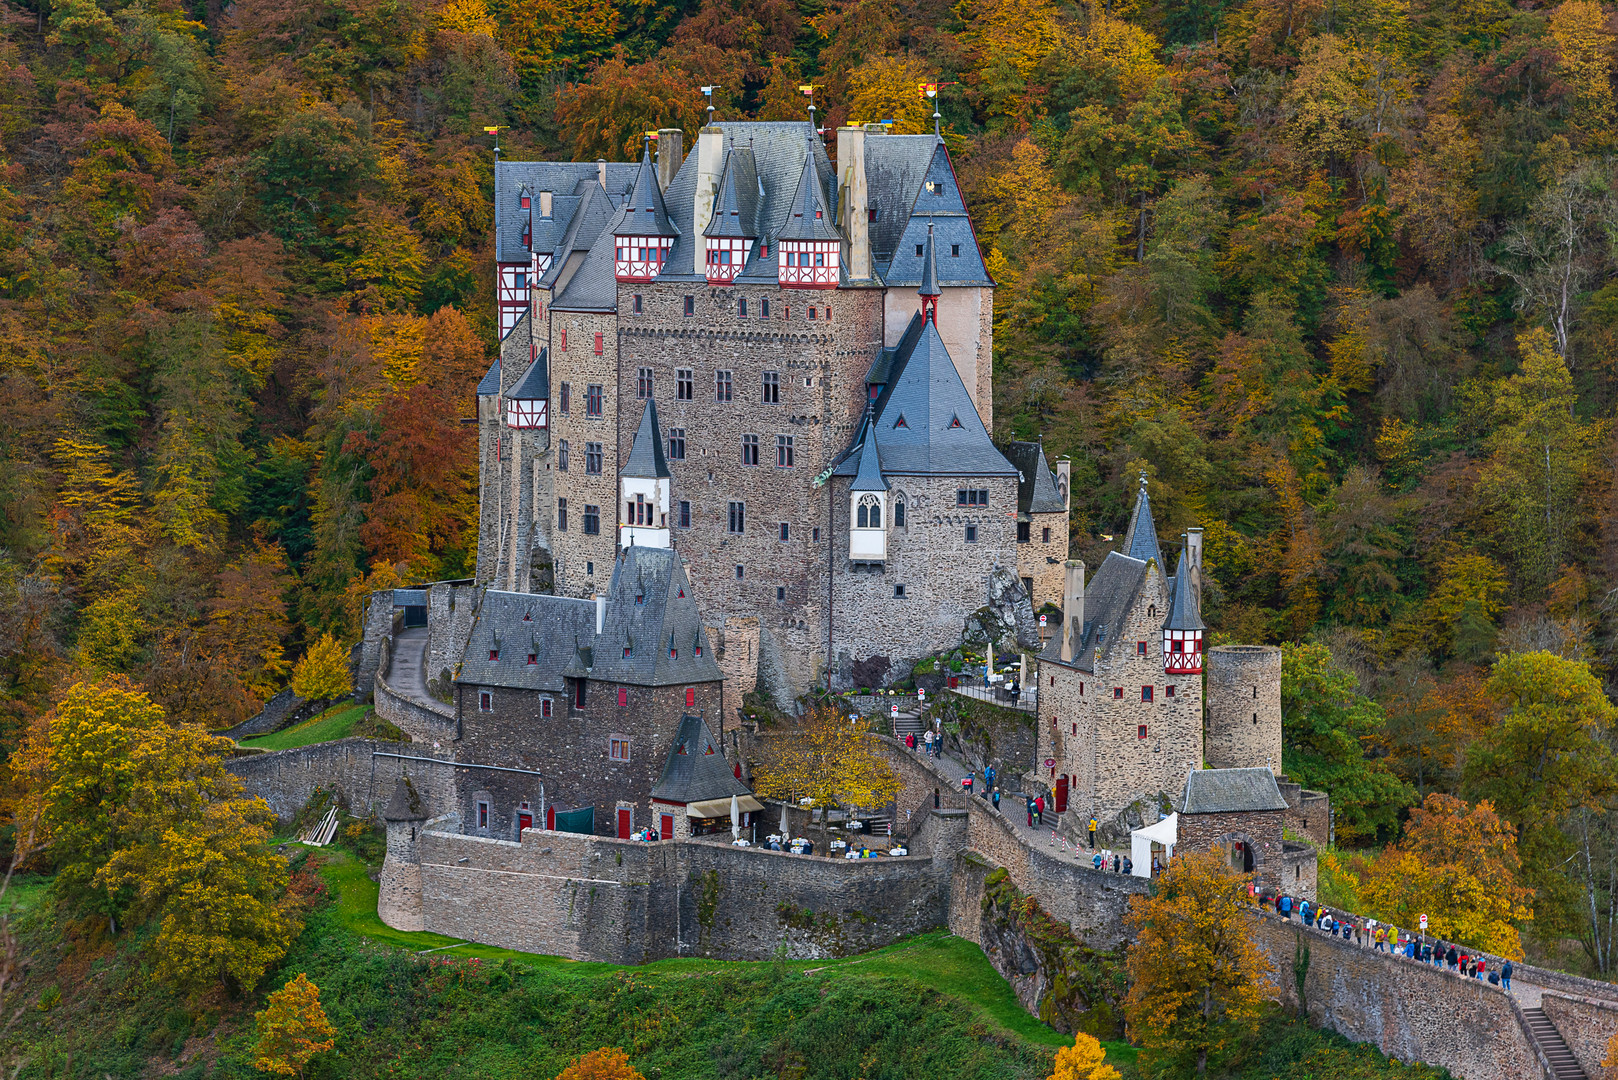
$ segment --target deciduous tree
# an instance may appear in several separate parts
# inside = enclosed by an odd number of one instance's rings
[[[1126,921],[1137,936],[1127,955],[1132,984],[1125,1004],[1130,1039],[1142,1048],[1142,1056],[1154,1066],[1196,1071],[1200,1077],[1238,1052],[1257,1031],[1271,966],[1249,935],[1244,912],[1245,885],[1215,853],[1186,853],[1173,859],[1155,896],[1133,896]]]
[[[556,1080],[645,1080],[642,1074],[630,1065],[627,1054],[619,1048],[603,1047],[577,1058],[557,1076]]]
[[[842,715],[834,705],[820,704],[811,709],[797,726],[777,733],[767,740],[754,770],[755,791],[766,797],[794,801],[809,800],[808,805],[826,810],[836,807],[877,809],[889,802],[899,792],[900,780],[891,767],[879,757],[862,724]],[[826,820],[823,815],[821,828],[824,836]]]
[[[1120,1075],[1115,1068],[1104,1063],[1105,1051],[1095,1037],[1079,1031],[1072,1046],[1062,1047],[1057,1051],[1053,1072],[1049,1080],[1119,1080]]]
[[[328,701],[348,693],[352,686],[348,664],[349,651],[328,632],[321,635],[309,648],[293,669],[291,686],[295,694],[309,701]]]
[[[301,1076],[311,1058],[334,1049],[336,1033],[319,999],[319,988],[301,972],[278,990],[270,994],[266,1008],[254,1015],[258,1039],[253,1052],[254,1069],[276,1075]]]

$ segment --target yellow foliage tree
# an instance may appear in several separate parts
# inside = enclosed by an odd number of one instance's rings
[[[1373,860],[1358,889],[1363,911],[1398,926],[1417,926],[1421,914],[1427,914],[1430,934],[1520,960],[1523,952],[1516,924],[1532,918],[1530,902],[1534,893],[1519,882],[1520,865],[1514,832],[1486,800],[1473,807],[1453,796],[1433,793],[1412,814],[1403,839]]]
[[[870,122],[894,120],[890,131],[895,134],[919,134],[931,128],[931,102],[918,91],[918,85],[931,80],[919,63],[911,60],[877,55],[850,72],[848,105],[851,121]]]
[[[330,1023],[319,999],[319,989],[301,972],[280,990],[270,994],[266,1009],[255,1015],[258,1041],[254,1049],[254,1068],[260,1071],[283,1076],[302,1076],[307,1063],[317,1054],[334,1049],[336,1032]]]
[[[496,34],[498,27],[483,0],[449,0],[438,13],[439,29],[464,34],[492,37]]]
[[[1049,1080],[1119,1080],[1120,1074],[1111,1066],[1104,1063],[1105,1052],[1096,1038],[1080,1031],[1076,1036],[1073,1046],[1060,1048],[1056,1055],[1053,1072]]]
[[[644,1076],[630,1065],[627,1054],[619,1048],[603,1047],[577,1058],[557,1076],[556,1080],[645,1080]]]
[[[1558,51],[1557,75],[1569,86],[1571,100],[1570,121],[1575,130],[1595,145],[1611,146],[1611,133],[1615,112],[1612,83],[1614,38],[1608,27],[1608,14],[1596,0],[1566,0],[1551,13],[1549,29]]]
[[[1129,1035],[1152,1065],[1194,1069],[1204,1076],[1210,1063],[1224,1058],[1257,1032],[1271,966],[1248,935],[1243,909],[1245,884],[1216,853],[1193,853],[1175,857],[1156,896],[1132,898],[1126,920],[1137,936],[1127,955],[1132,984],[1125,1003]]]
[[[348,650],[329,633],[323,633],[293,668],[291,687],[298,696],[310,701],[323,701],[338,698],[348,693],[352,686],[348,664]]]
[[[875,753],[875,745],[860,724],[844,717],[833,705],[818,705],[809,711],[798,726],[770,737],[754,770],[755,791],[766,797],[787,800],[807,799],[815,807],[881,807],[894,798],[901,784],[895,771]]]

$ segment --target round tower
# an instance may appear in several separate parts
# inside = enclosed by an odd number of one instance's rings
[[[1275,646],[1228,645],[1211,648],[1206,655],[1206,675],[1204,755],[1207,766],[1217,769],[1267,767],[1277,774],[1282,774],[1281,650]]]
[[[401,777],[383,814],[387,837],[386,854],[379,881],[378,916],[387,926],[406,931],[425,930],[422,875],[418,848],[421,826],[428,818],[420,798],[408,777]]]

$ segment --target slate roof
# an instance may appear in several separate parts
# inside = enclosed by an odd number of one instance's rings
[[[638,236],[676,236],[677,232],[668,218],[662,193],[651,158],[649,140],[634,181],[633,191],[622,207],[623,212],[614,229],[615,235]]]
[[[1143,472],[1135,508],[1121,546],[1121,553],[1140,560],[1155,559],[1160,569],[1165,567],[1150,506],[1146,478]]]
[[[630,454],[621,472],[620,476],[636,478],[670,478],[671,474],[666,462],[654,400],[649,396],[645,402],[643,414],[633,442]]]
[[[865,153],[868,206],[877,211],[877,218],[868,226],[874,266],[880,267],[891,260],[908,223],[917,194],[934,158],[938,141],[934,135],[873,135],[865,139]]]
[[[407,777],[401,776],[396,782],[395,788],[383,813],[383,820],[388,821],[425,821],[428,816],[417,792]]]
[[[916,314],[909,325],[892,362],[890,379],[884,386],[875,405],[875,438],[884,475],[985,476],[1013,476],[1017,471],[994,446],[934,325]],[[857,476],[861,468],[863,440],[850,448],[833,470],[833,476]]]
[[[977,244],[976,237],[944,144],[930,136],[930,160],[923,175],[908,189],[910,201],[905,220],[890,243],[879,249],[873,237],[873,259],[883,259],[876,265],[884,283],[891,287],[920,284],[923,277],[927,229],[931,226],[938,255],[937,282],[943,286],[993,286]],[[874,194],[878,189],[871,175],[870,148],[894,137],[867,139],[867,187]],[[927,183],[936,185],[937,193],[927,191]]]
[[[618,211],[610,197],[591,179],[580,184],[579,204],[567,226],[564,236],[555,246],[551,265],[539,280],[538,285],[543,288],[553,288],[567,266],[568,256],[577,251],[590,251]]]
[[[871,408],[868,406],[864,419],[864,433],[861,441],[858,468],[851,486],[851,491],[887,491],[889,486],[881,471],[880,453],[875,434],[876,428]]]
[[[619,223],[625,212],[619,209],[599,231],[581,263],[560,293],[550,302],[553,310],[596,312],[615,312],[617,303],[616,252],[615,236],[620,230]]]
[[[732,149],[726,154],[720,187],[711,220],[704,232],[705,237],[757,238],[757,215],[760,193],[757,165],[751,149]]]
[[[1187,554],[1182,550],[1177,573],[1171,582],[1171,598],[1169,614],[1163,625],[1165,630],[1202,630],[1206,628],[1200,616],[1200,605],[1189,567]]]
[[[510,399],[535,400],[548,400],[549,393],[548,374],[548,349],[542,348],[537,356],[522,376],[504,396]]]
[[[501,370],[500,359],[496,357],[485,375],[477,385],[476,396],[500,396]]]
[[[565,678],[574,674],[580,664],[579,649],[588,650],[594,644],[595,606],[591,600],[545,595],[486,590],[482,597],[456,679],[462,683],[561,693],[566,689]],[[527,664],[526,655],[535,654],[536,664]],[[490,651],[498,651],[497,659],[489,660]]]
[[[1287,804],[1280,793],[1273,772],[1268,768],[1240,768],[1242,769],[1194,770],[1189,772],[1183,795],[1183,814],[1246,812],[1286,809]]]
[[[839,242],[841,237],[834,224],[833,213],[824,191],[824,185],[812,155],[806,154],[787,220],[775,236],[775,240]]]
[[[608,590],[604,628],[596,643],[595,662],[590,678],[639,685],[687,684],[721,680],[723,676],[709,646],[689,584],[677,554],[672,549],[635,546],[620,551]],[[694,655],[700,644],[703,656]]]
[[[1034,513],[1057,513],[1065,511],[1053,472],[1043,453],[1042,443],[1015,441],[1003,446],[1002,451],[1019,471],[1018,500],[1019,517]]]
[[[1105,652],[1121,639],[1123,625],[1129,611],[1145,582],[1148,566],[1147,562],[1111,552],[1085,585],[1085,624],[1081,632],[1080,643],[1071,666],[1084,671],[1093,671],[1096,652]],[[1039,658],[1062,664],[1060,635],[1054,635]]]
[[[924,247],[922,276],[917,291],[921,297],[938,297],[941,293],[939,286],[933,223],[929,221],[927,228],[927,236]]]
[[[723,755],[719,741],[715,740],[700,716],[684,714],[681,720],[660,778],[651,790],[650,797],[664,802],[685,804],[751,794],[751,790],[736,776]]]
[[[600,191],[596,162],[531,162],[501,161],[496,164],[496,181],[497,261],[527,263],[530,250],[521,244],[523,226],[530,221],[530,211],[521,209],[520,198],[525,186],[532,196],[533,251],[551,252],[568,227],[578,204],[576,198],[581,181],[588,181]],[[606,164],[607,189],[621,193],[634,182],[637,162],[617,163]],[[540,218],[538,194],[543,191],[553,192],[552,218]]]

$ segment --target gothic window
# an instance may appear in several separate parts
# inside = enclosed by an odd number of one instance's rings
[[[989,489],[958,489],[957,494],[957,506],[987,506],[989,499]]]
[[[630,739],[623,737],[612,737],[610,741],[609,752],[611,761],[630,761]],[[627,690],[620,689],[620,705],[626,704]]]
[[[689,501],[681,500],[679,503],[679,526],[683,528],[687,528],[691,527],[691,505]]]
[[[591,384],[587,386],[586,409],[586,415],[592,417],[601,417],[603,413],[603,387],[599,384]]]
[[[732,398],[732,372],[728,370],[716,371],[716,402],[730,402]]]
[[[551,718],[553,715],[553,700],[549,697],[543,697],[541,700],[541,718]]]
[[[977,526],[974,524],[970,524],[965,527],[965,542],[970,543],[977,543]]]
[[[685,428],[671,428],[669,435],[669,459],[674,460],[685,460],[686,453]]]
[[[560,412],[564,415],[568,414],[570,410],[570,384],[565,381],[560,383],[559,388]]]
[[[728,522],[727,531],[734,534],[742,534],[745,530],[745,504],[740,501],[730,501],[728,505]],[[742,576],[738,572],[738,577]]]
[[[905,584],[894,584],[894,598],[905,598]]]
[[[685,317],[690,317],[694,316],[694,296],[688,295],[684,297],[684,308],[683,312]]]
[[[583,518],[583,532],[588,535],[598,535],[600,530],[600,519],[599,506],[585,504]]]
[[[642,294],[633,294],[633,313],[638,314],[643,313],[643,299]]]
[[[1030,541],[1030,523],[1026,522],[1017,522],[1017,543],[1026,543]]]
[[[894,526],[902,528],[906,526],[906,513],[904,501],[901,499],[895,503],[893,518]]]
[[[558,451],[558,471],[568,471],[570,457],[569,444],[568,440],[560,440]]]
[[[760,304],[760,317],[767,320],[770,316],[768,299],[761,299]]]
[[[1149,685],[1141,687],[1141,701],[1144,703],[1151,703],[1154,699],[1154,687]]]
[[[479,695],[479,707],[481,712],[492,712],[492,692],[486,691],[482,691]]]
[[[567,531],[568,527],[568,510],[566,498],[559,498],[557,502],[557,518],[559,531]]]
[[[1044,527],[1042,530],[1042,543],[1049,543],[1051,539],[1051,531],[1049,527]]]
[[[738,316],[741,318],[747,318],[747,302],[746,298],[738,298]]]
[[[779,525],[779,539],[783,542],[788,542],[790,535],[790,527],[788,522],[781,522]]]
[[[868,494],[861,497],[857,506],[857,514],[856,519],[858,528],[882,528],[882,511],[880,499],[874,495]]]
[[[637,399],[642,400],[652,397],[653,391],[653,370],[649,367],[639,367],[637,375]]]

